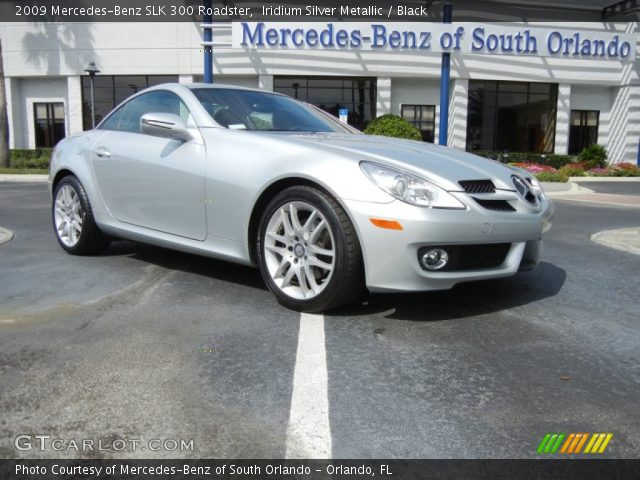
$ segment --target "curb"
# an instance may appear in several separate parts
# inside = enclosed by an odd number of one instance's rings
[[[621,229],[597,232],[591,236],[591,241],[614,249],[640,255],[640,228],[625,228]]]
[[[555,198],[582,194],[595,193],[594,191],[588,188],[580,186],[580,185],[572,181],[567,182],[569,183],[562,184],[558,184],[563,186],[568,185],[569,187],[568,189],[560,190],[554,190],[554,188],[559,188],[558,185],[552,182],[548,183],[543,182],[542,185],[545,195],[550,198]]]
[[[0,245],[1,245],[8,242],[14,238],[14,232],[11,231],[7,229],[0,227]]]
[[[0,174],[0,182],[15,183],[47,183],[49,176],[45,174]]]
[[[586,183],[593,182],[640,182],[640,177],[588,177],[569,177],[569,181],[572,182]]]

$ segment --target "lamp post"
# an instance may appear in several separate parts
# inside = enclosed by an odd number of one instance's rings
[[[450,71],[450,53],[442,53],[441,68],[440,104],[439,146],[447,146],[448,138],[449,112]],[[448,24],[452,23],[452,3],[448,0],[443,3],[443,23]]]
[[[88,73],[90,77],[90,84],[91,106],[91,112],[92,128],[95,128],[95,104],[94,85],[94,81],[96,74],[100,73],[100,70],[96,66],[95,62],[90,62],[88,66],[84,71]]]
[[[212,0],[203,0],[204,11],[203,20],[204,24],[209,26],[204,29],[203,35],[204,45],[204,83],[211,84],[213,83],[213,54],[212,50],[213,30],[212,26],[213,22],[213,17],[211,13],[212,7]]]

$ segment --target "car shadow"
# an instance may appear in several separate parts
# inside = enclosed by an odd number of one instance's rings
[[[229,262],[182,252],[161,247],[124,240],[114,242],[100,256],[125,256],[144,263],[151,264],[170,270],[179,271],[218,280],[225,281],[256,289],[267,290],[258,270],[254,268]]]
[[[565,270],[547,262],[541,262],[533,271],[519,274],[512,277],[492,280],[464,283],[457,285],[452,290],[414,293],[370,294],[357,304],[331,312],[332,317],[353,317],[384,313],[385,318],[409,321],[428,322],[450,320],[492,313],[533,303],[557,295],[564,285],[567,276]]]
[[[459,284],[450,290],[429,292],[411,293],[366,294],[359,300],[350,306],[332,311],[326,314],[335,317],[354,317],[381,314],[390,319],[421,322],[450,320],[496,312],[533,303],[557,295],[566,281],[566,271],[548,262],[541,262],[533,271],[519,274],[509,278]],[[261,290],[267,290],[257,269],[237,264],[145,244],[127,241],[116,241],[101,255],[106,256],[125,256],[144,263],[156,265],[166,269],[179,271]]]

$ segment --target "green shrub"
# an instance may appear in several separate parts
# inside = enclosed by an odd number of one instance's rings
[[[423,140],[420,131],[413,125],[401,117],[389,114],[385,114],[375,119],[370,122],[364,131],[365,134],[372,135],[377,135],[415,140]]]
[[[554,155],[549,155],[546,159],[546,164],[554,168],[559,169],[573,161],[573,157],[569,155],[558,155],[552,154]]]
[[[567,176],[559,172],[555,172],[543,171],[535,175],[538,180],[542,182],[554,182],[565,183],[569,180]]]
[[[602,168],[606,166],[607,154],[606,148],[600,145],[594,144],[582,150],[582,151],[578,156],[578,160],[584,164],[587,169],[598,168]]]
[[[9,164],[10,168],[21,169],[48,169],[49,167],[51,155],[51,149],[37,149],[33,150],[23,149],[15,149],[10,151],[10,159]]]
[[[567,164],[559,169],[560,173],[569,177],[574,177],[585,176],[585,170],[582,164],[577,163],[575,164]]]
[[[507,161],[510,163],[543,163],[542,159],[540,154],[521,152],[503,152],[502,155],[503,161]]]

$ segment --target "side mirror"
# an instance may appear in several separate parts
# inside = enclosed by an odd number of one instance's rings
[[[169,138],[182,141],[189,141],[192,137],[185,122],[178,115],[167,113],[146,113],[140,119],[140,129],[142,133],[165,138]]]

